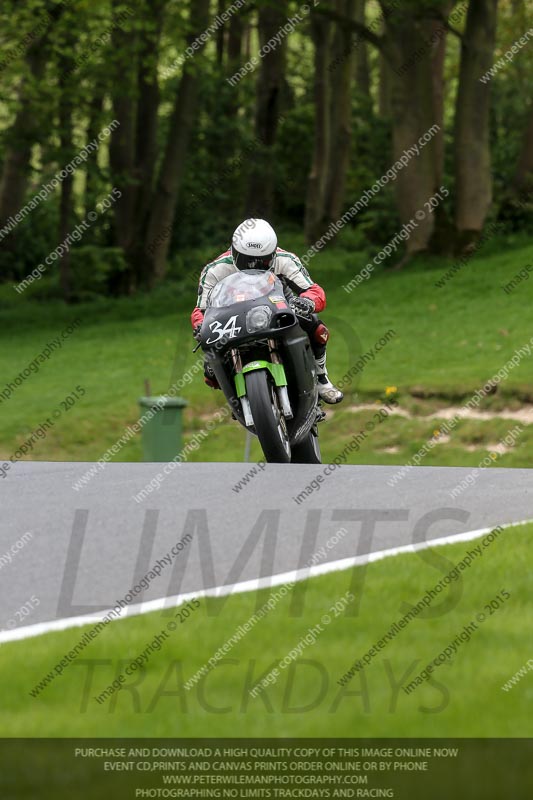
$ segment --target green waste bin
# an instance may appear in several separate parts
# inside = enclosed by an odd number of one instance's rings
[[[148,462],[170,462],[182,451],[182,409],[188,405],[184,398],[164,396],[153,397],[142,397],[138,400],[141,410],[141,417],[146,415],[142,429],[143,461]]]

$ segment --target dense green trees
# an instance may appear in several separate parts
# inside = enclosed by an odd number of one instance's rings
[[[292,0],[103,0],[4,0],[1,7],[0,108],[0,272],[3,280],[17,283],[44,264],[30,291],[61,294],[67,301],[96,292],[126,293],[155,284],[169,273],[179,275],[185,251],[198,246],[224,247],[232,229],[244,214],[266,215],[281,227],[288,224],[304,229],[310,244],[332,229],[343,215],[363,243],[384,244],[412,219],[419,220],[406,241],[405,258],[422,251],[458,251],[473,245],[489,219],[498,217],[514,229],[530,225],[533,170],[532,19],[523,0],[323,0],[300,5]],[[436,211],[420,215],[432,197],[438,197]],[[368,202],[356,204],[378,181],[380,185]],[[442,185],[450,191],[446,200],[437,195]]]

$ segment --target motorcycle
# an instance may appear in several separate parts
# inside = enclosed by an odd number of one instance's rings
[[[257,270],[249,270],[225,277],[212,289],[198,340],[206,359],[233,412],[233,417],[249,431],[257,436],[267,463],[321,463],[317,424],[325,417],[318,395],[315,360],[308,337],[298,321],[305,313],[285,295],[282,283],[274,273]]]

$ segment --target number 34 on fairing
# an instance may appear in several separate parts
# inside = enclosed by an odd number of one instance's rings
[[[241,331],[241,327],[236,327],[236,323],[239,315],[235,315],[228,319],[223,328],[219,321],[212,322],[209,326],[213,334],[217,335],[207,340],[206,344],[213,344],[220,340],[224,335],[228,338],[234,338]]]

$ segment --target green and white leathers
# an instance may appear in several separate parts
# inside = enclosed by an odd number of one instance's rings
[[[269,271],[280,278],[283,289],[289,289],[298,297],[305,310],[306,321],[300,318],[300,325],[308,334],[315,356],[319,396],[327,403],[334,404],[342,401],[343,395],[328,379],[326,363],[326,343],[329,335],[326,327],[317,316],[326,306],[326,296],[323,288],[313,281],[309,273],[296,255],[277,246],[277,235],[268,221],[256,218],[250,218],[241,223],[234,232],[230,249],[205,266],[200,277],[197,304],[190,317],[194,332],[200,331],[206,310],[209,306],[211,294],[220,282],[238,273],[259,275]],[[206,382],[212,386],[212,379],[206,375]]]
[[[309,274],[296,255],[278,247],[271,269],[276,275],[283,276],[290,287],[298,294],[314,285]],[[218,282],[229,275],[239,272],[235,265],[230,249],[220,255],[213,261],[205,266],[200,277],[197,307],[203,310],[207,308],[209,295],[211,291]]]

